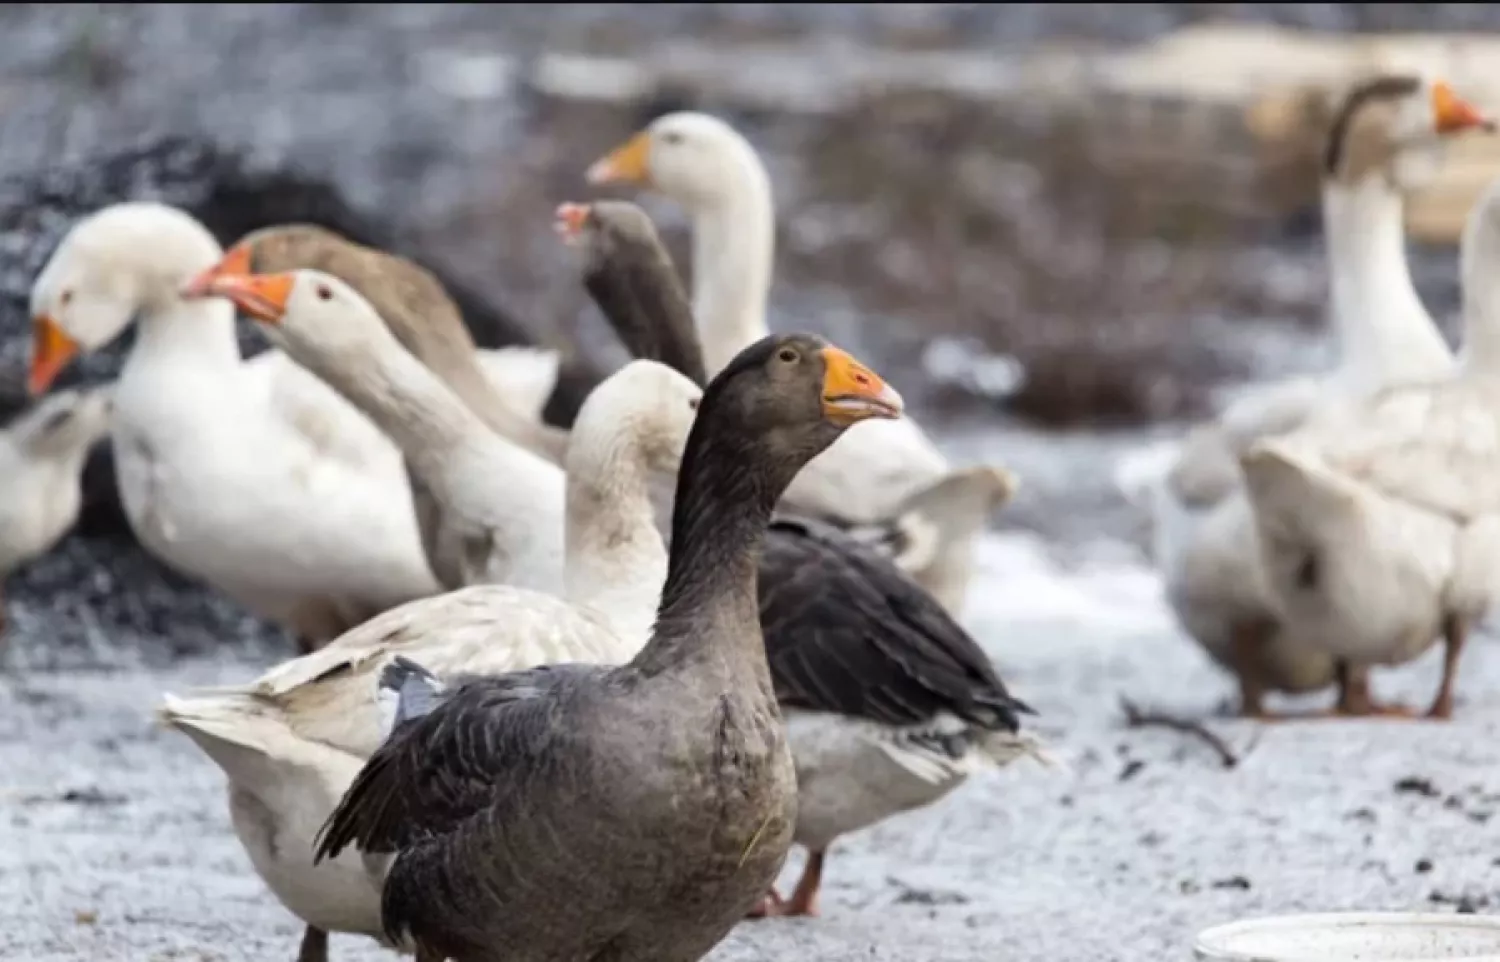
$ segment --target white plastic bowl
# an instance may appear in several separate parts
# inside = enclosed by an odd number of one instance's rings
[[[1194,942],[1194,956],[1201,962],[1453,962],[1500,962],[1500,916],[1392,912],[1388,913],[1337,913],[1282,916],[1236,922],[1204,930]]]

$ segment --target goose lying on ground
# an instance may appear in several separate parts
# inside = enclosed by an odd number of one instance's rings
[[[1451,369],[1451,354],[1414,290],[1404,250],[1403,194],[1431,178],[1444,139],[1484,124],[1482,118],[1443,84],[1402,76],[1386,76],[1358,85],[1344,98],[1331,129],[1324,158],[1323,207],[1331,285],[1330,313],[1342,354],[1338,367],[1323,378],[1288,381],[1239,401],[1214,422],[1190,433],[1154,492],[1155,552],[1172,606],[1185,630],[1239,679],[1242,712],[1268,718],[1261,701],[1265,691],[1306,692],[1340,682],[1339,714],[1366,714],[1385,710],[1370,700],[1365,663],[1339,662],[1321,642],[1319,628],[1284,618],[1262,577],[1254,527],[1236,459],[1258,439],[1290,431],[1320,412],[1359,399],[1387,384],[1439,375]]]
[[[113,342],[137,316],[138,332],[115,388],[111,434],[122,503],[138,540],[150,553],[187,575],[200,578],[313,645],[393,605],[434,592],[439,587],[425,562],[400,454],[379,429],[323,383],[276,350],[246,361],[238,353],[232,305],[222,300],[186,301],[178,293],[186,280],[219,261],[223,251],[203,226],[176,208],[145,202],[112,205],[78,222],[53,254],[33,286],[34,350],[30,388],[43,391],[75,354]]]
[[[1456,372],[1426,383],[1392,387],[1349,409],[1329,413],[1291,434],[1258,442],[1242,459],[1269,586],[1290,620],[1323,650],[1357,665],[1404,663],[1422,654],[1442,635],[1446,643],[1442,681],[1427,716],[1450,718],[1457,667],[1468,633],[1500,597],[1500,486],[1500,208],[1500,181],[1495,182],[1471,211],[1461,246],[1464,325],[1463,361]]]
[[[806,868],[789,902],[772,891],[756,914],[814,915],[827,850],[838,837],[905,811],[936,802],[974,773],[1040,751],[1030,736],[1019,733],[1019,714],[1030,710],[1008,692],[980,647],[931,597],[872,548],[827,524],[784,516],[770,523],[759,568],[759,609],[773,684],[786,719],[798,775],[798,813],[795,840],[810,849]],[[645,212],[625,201],[560,207],[558,231],[580,253],[586,286],[608,320],[635,352],[671,360],[700,381],[704,370],[688,304],[671,261]]]
[[[686,208],[693,221],[693,311],[702,339],[707,372],[713,373],[742,347],[767,333],[766,303],[770,285],[774,242],[774,214],[768,177],[758,155],[745,139],[721,120],[704,114],[687,112],[665,115],[589,169],[587,177],[593,183],[626,182],[655,188]],[[907,500],[950,474],[949,464],[918,426],[905,418],[897,422],[876,422],[854,429],[804,470],[787,491],[787,507],[839,523],[873,524],[900,514]],[[973,539],[1008,495],[992,489],[994,500],[974,527],[956,536],[950,531],[932,554],[933,562],[915,575],[953,611],[959,609],[970,572]],[[995,487],[981,482],[978,491]]]
[[[381,914],[389,938],[413,944],[419,961],[610,959],[620,962],[693,962],[714,946],[769,889],[792,841],[797,785],[770,679],[757,611],[757,557],[772,510],[795,473],[850,425],[868,417],[896,417],[900,399],[873,374],[817,338],[768,337],[743,351],[708,386],[684,456],[674,510],[669,571],[652,639],[630,663],[616,667],[558,664],[436,688],[415,672],[400,689],[396,727],[350,788],[323,832],[319,855],[335,856],[352,844],[385,872]]]
[[[284,905],[308,924],[300,962],[326,960],[326,932],[345,931],[379,936],[378,887],[372,887],[357,860],[343,859],[312,867],[312,837],[362,762],[377,747],[383,730],[371,693],[380,668],[394,653],[412,654],[437,673],[498,673],[556,661],[620,663],[635,655],[648,638],[667,571],[667,556],[652,521],[647,474],[665,459],[677,464],[701,392],[683,377],[650,361],[636,361],[616,372],[593,392],[578,414],[568,453],[566,600],[513,587],[476,587],[400,606],[349,632],[318,652],[283,664],[247,686],[211,690],[186,698],[168,697],[161,712],[164,722],[185,732],[227,773],[235,830],[261,876]],[[373,332],[389,339],[367,302],[342,282],[315,271],[243,276],[219,274],[202,293],[230,296],[247,314],[278,329],[277,339],[321,368],[342,363],[328,353],[336,346],[360,356]],[[490,474],[477,454],[453,489],[433,483],[440,495],[476,507],[517,494],[505,473]],[[395,349],[419,375],[401,380],[409,390],[425,376],[428,407],[461,422],[452,409],[478,422],[413,358]],[[439,440],[447,435],[428,418],[425,430]],[[404,411],[420,415],[423,409],[408,396]],[[413,464],[425,473],[428,461],[416,456]],[[395,433],[404,438],[413,429],[397,424]],[[508,443],[490,434],[494,446]]]
[[[0,635],[7,625],[2,593],[6,576],[51,549],[73,526],[81,509],[81,475],[89,450],[108,431],[111,401],[109,388],[89,391],[59,391],[42,399],[0,431]]]

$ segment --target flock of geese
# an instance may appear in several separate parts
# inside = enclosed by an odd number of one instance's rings
[[[72,359],[139,327],[118,381],[104,389],[50,393],[0,438],[0,574],[48,549],[74,521],[84,453],[107,434],[129,523],[147,551],[293,632],[305,652],[245,684],[165,696],[158,713],[224,771],[234,832],[275,897],[306,924],[298,962],[327,960],[329,932],[359,933],[424,961],[698,960],[746,915],[815,915],[826,852],[840,836],[942,798],[974,772],[1048,754],[987,657],[955,620],[971,573],[972,541],[1015,488],[999,466],[950,467],[877,374],[817,336],[768,333],[774,216],[768,175],[750,144],[720,119],[684,111],[663,116],[586,170],[590,183],[632,183],[670,197],[691,214],[694,283],[690,298],[646,213],[625,200],[562,204],[555,224],[586,289],[635,359],[601,381],[561,425],[545,416],[557,369],[536,349],[478,350],[441,284],[414,263],[307,224],[265,228],[224,249],[187,213],[158,203],[117,203],[76,223],[33,284],[31,392],[43,395]],[[1445,638],[1447,671],[1428,714],[1448,718],[1464,635],[1491,603],[1500,548],[1500,386],[1500,187],[1478,203],[1463,239],[1465,355],[1456,362],[1413,290],[1405,258],[1401,197],[1433,174],[1448,138],[1491,123],[1440,80],[1384,75],[1347,93],[1328,135],[1322,187],[1340,365],[1325,378],[1275,385],[1191,431],[1148,490],[1166,592],[1187,633],[1240,680],[1244,713],[1265,717],[1264,694],[1338,687],[1340,714],[1406,713],[1370,699],[1369,667],[1406,661]],[[234,338],[237,313],[261,325],[276,348],[246,361]],[[810,851],[801,879],[785,898],[772,885],[793,841]]]

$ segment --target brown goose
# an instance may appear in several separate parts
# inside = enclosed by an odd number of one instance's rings
[[[437,278],[429,271],[406,258],[355,243],[326,228],[304,223],[263,228],[244,237],[228,250],[216,268],[199,276],[199,286],[211,284],[218,275],[274,274],[301,268],[325,271],[350,285],[372,304],[403,346],[436,373],[492,430],[559,465],[566,451],[567,434],[526,415],[498,390],[481,362],[477,347],[459,311]]]
[[[756,602],[758,554],[775,504],[796,472],[855,422],[900,414],[900,396],[852,358],[814,336],[770,336],[744,350],[708,385],[685,452],[674,510],[669,571],[653,637],[637,657],[620,667],[560,664],[439,687],[417,672],[398,683],[395,728],[362,771],[325,827],[318,853],[333,857],[352,843],[368,855],[391,854],[383,885],[382,920],[391,938],[413,946],[419,962],[512,962],[609,959],[619,962],[692,962],[709,951],[766,892],[785,858],[797,805],[794,771],[769,676]]]
[[[973,772],[1006,763],[1033,750],[1033,740],[1019,732],[1019,714],[1030,710],[1010,695],[984,652],[936,601],[872,547],[827,524],[783,516],[771,523],[759,571],[759,609],[774,687],[787,721],[798,773],[799,805],[795,840],[809,849],[808,863],[791,899],[784,903],[773,890],[755,914],[814,915],[826,851],[836,838],[891,816],[938,801]],[[558,229],[581,254],[585,285],[622,340],[639,356],[668,363],[701,382],[704,368],[686,294],[648,216],[632,203],[604,202],[560,207]]]

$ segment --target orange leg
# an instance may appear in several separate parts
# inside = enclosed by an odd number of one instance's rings
[[[825,857],[825,851],[810,851],[801,877],[791,897],[781,914],[789,916],[806,916],[813,917],[818,915],[818,900]]]
[[[1467,627],[1457,616],[1451,616],[1445,620],[1444,629],[1445,651],[1442,677],[1438,693],[1427,714],[1427,718],[1445,720],[1451,719],[1453,708],[1453,687],[1461,654],[1467,639]]]
[[[1369,690],[1369,670],[1367,666],[1352,664],[1346,661],[1339,661],[1338,668],[1340,694],[1339,700],[1333,712],[1334,716],[1351,717],[1369,717],[1373,716],[1411,719],[1416,717],[1415,712],[1407,706],[1396,704],[1382,704],[1374,700]]]
[[[747,915],[747,918],[764,918],[782,915],[786,904],[774,887],[756,904]]]

